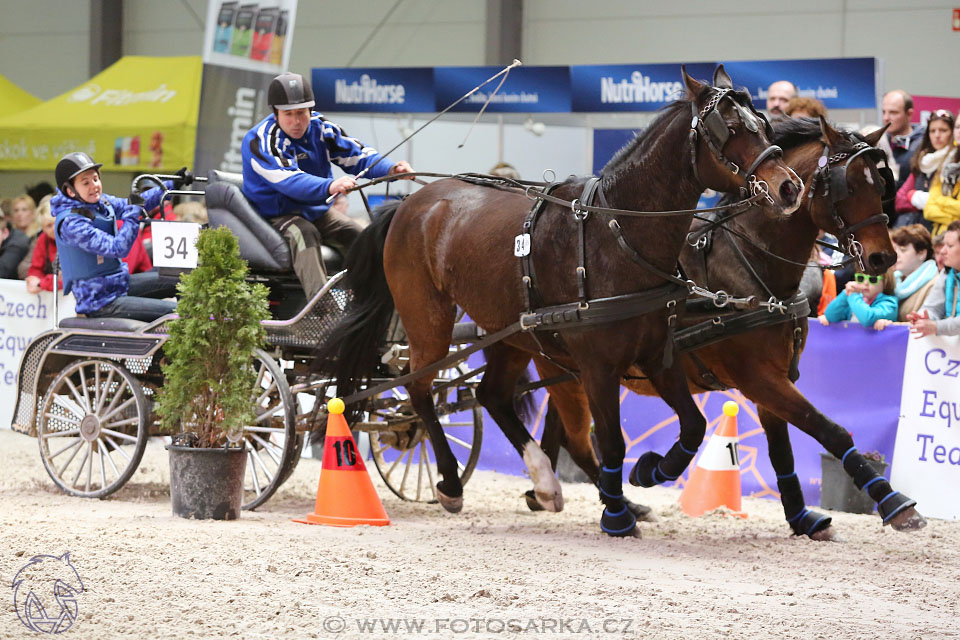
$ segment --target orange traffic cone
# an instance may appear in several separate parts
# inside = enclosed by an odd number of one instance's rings
[[[723,506],[733,511],[735,515],[746,518],[746,514],[741,512],[741,485],[739,465],[737,418],[739,407],[736,402],[730,401],[723,404],[723,417],[698,460],[681,495],[680,502],[683,512],[693,518]]]
[[[321,473],[319,480],[314,512],[306,516],[305,520],[294,520],[294,522],[346,527],[364,524],[378,526],[389,525],[389,519],[371,481],[343,415],[344,403],[340,398],[333,398],[327,404],[328,418]]]

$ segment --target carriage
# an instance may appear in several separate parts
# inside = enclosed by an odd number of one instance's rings
[[[153,398],[163,382],[162,365],[170,315],[149,323],[121,318],[57,318],[56,327],[33,338],[23,354],[18,373],[18,396],[12,429],[38,438],[42,461],[53,482],[66,494],[101,499],[120,489],[135,473],[150,437],[160,433],[153,411]],[[251,510],[266,502],[294,470],[305,449],[307,431],[322,431],[326,422],[326,399],[335,391],[328,380],[309,372],[313,349],[342,317],[351,292],[341,286],[345,272],[337,272],[311,300],[306,300],[293,273],[286,243],[252,208],[240,192],[241,176],[211,171],[204,194],[211,226],[228,226],[239,239],[241,255],[248,261],[252,278],[268,285],[273,319],[264,321],[266,346],[252,356],[257,374],[257,397],[253,399],[255,420],[244,428],[247,454],[243,507]],[[402,390],[394,387],[368,403],[366,412],[352,427],[357,432],[368,432],[373,461],[388,488],[403,500],[435,501],[432,463],[428,456],[429,438]],[[464,359],[457,358],[434,376],[435,394],[449,442],[455,447],[462,480],[467,482],[478,460],[482,438],[482,413],[475,399],[477,376],[469,372]],[[401,374],[406,361],[402,327],[395,323],[384,337],[380,377],[370,383],[384,383]],[[328,272],[338,270],[340,257],[327,246],[322,251]],[[160,184],[173,176],[145,175],[134,180],[134,192],[144,183]],[[176,194],[198,196],[201,192],[165,190],[164,199]],[[463,336],[475,335],[472,324],[464,323]],[[463,344],[450,346],[455,353]]]

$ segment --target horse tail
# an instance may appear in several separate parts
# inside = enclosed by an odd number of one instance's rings
[[[345,314],[315,351],[312,369],[328,376],[336,383],[338,396],[343,398],[359,390],[365,379],[375,374],[379,361],[379,349],[385,338],[394,310],[394,302],[386,280],[383,259],[383,254],[387,233],[400,202],[394,201],[376,208],[372,223],[361,232],[345,256],[344,265],[347,270],[345,281],[347,288],[352,289],[352,298],[345,310]],[[359,416],[360,408],[347,406],[346,416],[349,422]]]

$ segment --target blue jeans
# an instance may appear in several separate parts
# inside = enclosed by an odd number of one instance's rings
[[[150,271],[131,275],[128,295],[121,296],[94,312],[87,313],[87,317],[112,317],[133,319],[148,322],[174,312],[176,307],[176,302],[159,299],[176,295],[176,281],[170,282],[160,278],[156,271]]]

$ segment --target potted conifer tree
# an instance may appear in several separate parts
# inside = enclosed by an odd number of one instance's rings
[[[178,318],[169,323],[170,335],[163,347],[167,362],[163,366],[164,382],[155,405],[163,430],[177,434],[169,446],[171,498],[174,515],[191,518],[237,519],[242,505],[246,456],[244,448],[243,427],[252,421],[256,383],[253,354],[263,343],[265,332],[260,322],[269,317],[266,288],[262,285],[246,283],[247,265],[240,257],[237,239],[228,228],[202,229],[198,241],[198,267],[182,277],[178,287]]]

